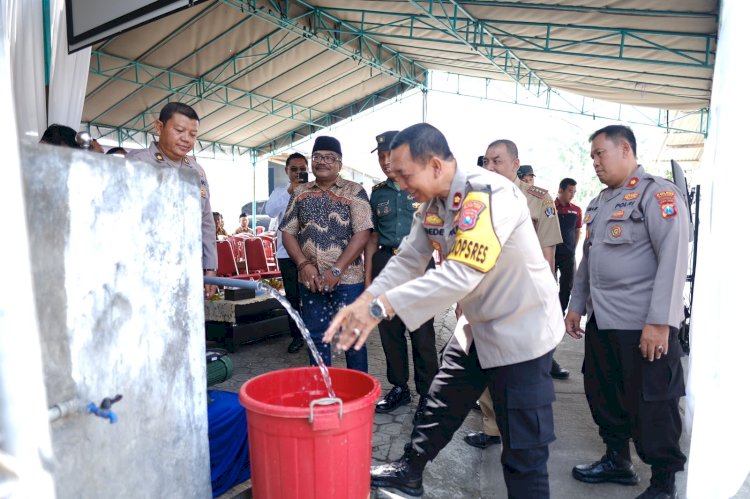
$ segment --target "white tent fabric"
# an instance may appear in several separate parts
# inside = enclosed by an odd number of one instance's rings
[[[13,45],[8,33],[14,29],[16,34],[23,30],[10,26],[28,5],[39,5],[34,2],[13,2],[11,6],[3,1],[0,22],[0,109],[4,110],[6,119],[0,122],[0,148],[3,152],[3,183],[6,188],[3,197],[4,209],[11,215],[2,217],[0,228],[3,234],[13,234],[12,243],[4,245],[3,254],[8,263],[0,272],[0,278],[5,285],[0,287],[0,433],[3,437],[0,450],[0,497],[31,497],[45,499],[55,497],[53,477],[49,465],[52,460],[52,448],[49,430],[40,346],[33,293],[24,202],[15,121],[7,118],[14,113],[12,72],[10,49]],[[23,382],[19,382],[19,373],[23,373]],[[28,98],[27,92],[20,98]]]
[[[66,125],[78,130],[80,126],[90,62],[91,47],[86,48],[72,54],[68,54],[68,49],[65,10],[65,0],[52,0],[51,5],[52,43],[52,58],[50,70],[48,125],[55,123]]]
[[[44,60],[43,45],[43,12],[40,2],[17,0],[4,0],[2,4],[3,21],[9,29],[5,32],[6,42],[10,52],[11,75],[16,117],[16,124],[19,136],[27,135],[40,136],[46,127]]]
[[[750,172],[746,164],[746,121],[749,110],[743,64],[750,41],[747,25],[750,20],[750,4],[744,0],[723,0],[721,9],[720,32],[711,103],[712,121],[704,155],[699,242],[691,339],[690,373],[688,381],[687,420],[692,429],[687,488],[687,497],[700,499],[727,498],[736,494],[750,472],[750,426],[748,420],[750,401],[748,386],[748,358],[750,354],[750,334],[746,312],[748,307],[746,287],[750,279],[750,268],[747,264],[746,230],[739,217],[746,212],[746,197],[740,188],[750,184]]]

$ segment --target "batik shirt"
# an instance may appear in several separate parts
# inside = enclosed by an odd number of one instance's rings
[[[316,265],[320,274],[333,267],[353,237],[359,231],[373,229],[372,214],[367,193],[360,184],[339,178],[329,189],[323,189],[315,182],[309,182],[301,185],[295,189],[281,223],[280,230],[295,236],[306,259]],[[364,266],[362,257],[358,256],[350,266],[342,270],[340,284],[356,284],[364,281]]]

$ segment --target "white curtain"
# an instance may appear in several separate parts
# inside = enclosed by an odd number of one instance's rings
[[[66,21],[65,14],[65,0],[50,0],[52,32],[52,59],[50,71],[48,124],[56,123],[66,125],[78,130],[80,126],[90,62],[91,48],[86,48],[72,54],[68,54]]]
[[[5,26],[9,28],[5,33],[6,41],[10,53],[11,79],[16,116],[16,124],[19,136],[30,135],[39,138],[46,127],[44,55],[43,11],[41,1],[13,0],[3,0],[2,14]]]
[[[745,0],[724,0],[721,4],[720,26],[711,100],[711,119],[701,172],[701,209],[698,260],[696,275],[687,404],[687,421],[692,430],[687,488],[687,497],[700,499],[729,498],[736,494],[750,472],[750,344],[750,322],[747,315],[750,277],[747,250],[748,230],[744,218],[748,211],[746,189],[750,182],[750,169],[747,163],[747,128],[748,106],[746,69],[747,49],[750,45],[750,3]]]

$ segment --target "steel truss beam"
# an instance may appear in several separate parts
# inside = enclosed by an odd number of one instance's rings
[[[506,51],[555,54],[607,60],[690,67],[713,68],[717,35],[663,30],[645,30],[579,25],[569,25],[541,22],[527,22],[507,20],[476,19],[460,6],[468,2],[453,0],[408,0],[420,9],[421,14],[339,8],[330,8],[329,12],[342,13],[361,17],[361,29],[375,37],[380,36],[394,39],[417,40],[440,44],[469,44],[482,55],[487,54],[495,61],[504,61]],[[697,40],[700,49],[676,49],[659,42],[662,37],[674,37]],[[513,33],[516,27],[538,27],[543,35],[523,36]],[[450,40],[438,35],[445,34],[447,29],[460,35],[461,40]],[[428,21],[439,19],[441,28],[434,28]],[[592,53],[591,48],[606,49],[611,53]],[[508,39],[516,43],[497,42],[497,37]],[[394,26],[403,28],[402,33],[394,31]],[[569,35],[576,32],[581,34],[580,38]],[[527,4],[513,5],[522,9]],[[384,17],[390,18],[384,22],[377,19]],[[558,35],[559,31],[565,31],[568,35]],[[545,6],[551,10],[557,10],[552,6]],[[444,5],[451,4],[455,9]]]
[[[430,92],[436,92],[478,98],[485,100],[587,116],[594,118],[615,120],[661,128],[671,131],[702,134],[705,138],[708,132],[709,110],[704,108],[693,111],[674,111],[625,105],[602,101],[552,89],[543,96],[535,97],[519,98],[520,92],[511,83],[501,82],[488,78],[481,78],[450,73],[443,73],[451,82],[443,86],[436,82],[436,78],[431,78]],[[700,115],[698,128],[689,128],[682,124],[685,119],[695,115]],[[467,93],[461,89],[468,86],[485,88],[481,93]],[[462,81],[472,83],[474,85],[462,85]]]
[[[260,0],[220,0],[224,3],[281,28],[289,31],[304,39],[320,45],[355,61],[366,65],[403,83],[426,90],[427,69],[416,62],[375,39],[366,31],[332,14],[327,10],[310,4],[302,0],[288,0],[284,2],[270,2],[270,7],[262,8],[267,3]],[[303,12],[295,17],[290,17],[290,6],[302,7]]]
[[[433,21],[441,26],[440,31],[456,39],[479,54],[491,64],[494,68],[514,81],[526,90],[537,96],[547,91],[550,87],[531,70],[528,66],[509,50],[491,33],[486,28],[484,22],[474,18],[454,0],[429,0],[425,1],[415,0],[408,1],[422,11]],[[461,24],[457,23],[457,19],[461,19]]]
[[[197,141],[193,153],[200,158],[245,160],[243,158],[257,158],[261,156],[271,155],[307,138],[318,131],[322,127],[327,127],[349,119],[354,119],[363,112],[384,104],[394,103],[406,93],[414,89],[407,84],[402,82],[396,82],[390,86],[333,112],[320,117],[316,123],[301,126],[277,138],[263,143],[256,147],[247,147],[218,142],[201,140]],[[133,143],[142,148],[147,148],[153,137],[150,127],[136,128],[119,127],[98,123],[83,123],[92,135],[98,138],[103,138],[115,141],[119,144]]]
[[[312,108],[247,91],[212,81],[203,77],[196,77],[160,68],[98,51],[93,51],[90,68],[90,73],[112,79],[116,79],[144,87],[149,87],[168,92],[170,96],[176,96],[196,100],[202,100],[245,110],[252,110],[262,114],[279,117],[308,124],[312,124],[320,116],[327,113]],[[148,110],[139,114],[122,124],[122,128],[145,129],[152,124],[152,105]],[[127,68],[131,71],[121,71]]]

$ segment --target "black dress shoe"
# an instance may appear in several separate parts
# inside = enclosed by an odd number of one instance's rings
[[[400,406],[409,404],[412,401],[408,387],[396,385],[390,391],[384,398],[376,404],[375,411],[379,413],[388,413]]]
[[[596,483],[611,482],[626,485],[635,485],[639,483],[639,478],[635,472],[631,462],[621,457],[615,452],[609,451],[599,461],[586,465],[578,465],[573,468],[572,473],[573,477],[577,480],[588,483]]]
[[[371,485],[374,487],[381,487],[394,488],[413,496],[422,496],[424,492],[422,484],[422,470],[410,463],[407,457],[408,453],[398,460],[394,462],[382,465],[371,467]]]
[[[499,444],[502,442],[500,436],[491,436],[483,432],[473,432],[464,437],[464,441],[470,445],[477,448],[484,449],[492,445]]]
[[[290,343],[287,349],[288,353],[295,353],[299,351],[302,347],[304,345],[304,341],[303,338],[299,337],[294,337]]]
[[[676,499],[676,492],[673,490],[670,492],[654,486],[655,485],[650,485],[645,491],[636,497],[636,499]]]
[[[570,372],[560,366],[558,362],[553,358],[552,363],[550,374],[553,378],[557,379],[564,380],[569,378]]]

